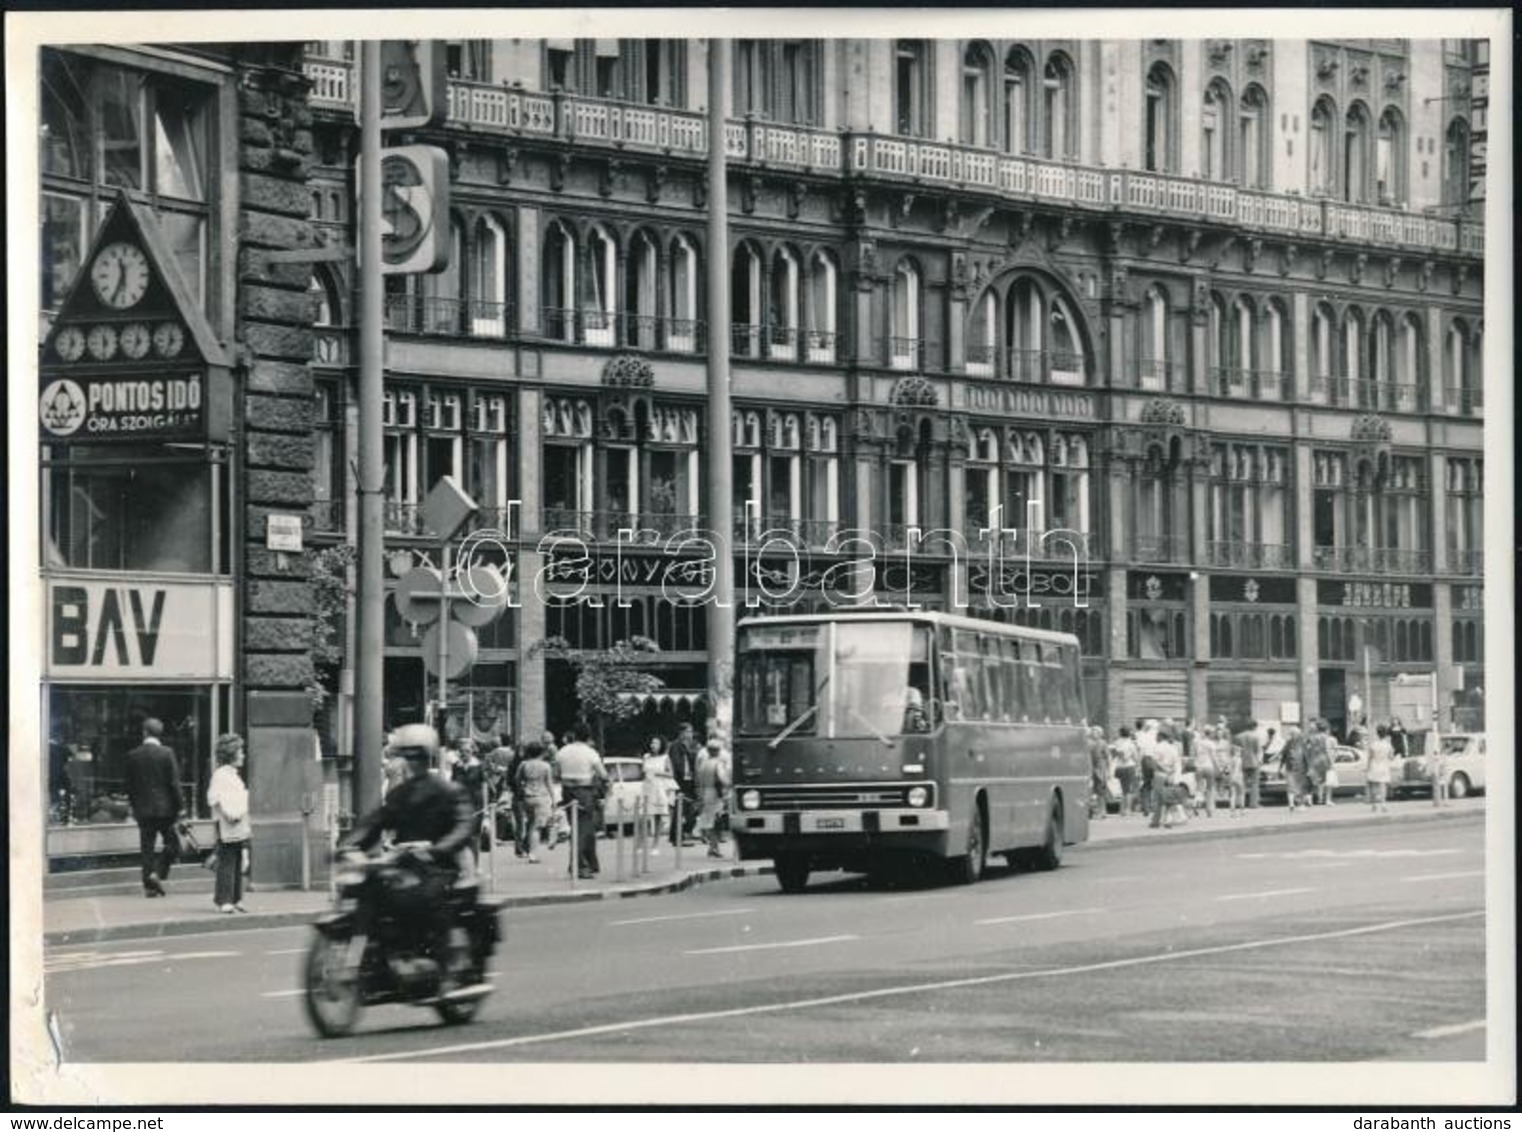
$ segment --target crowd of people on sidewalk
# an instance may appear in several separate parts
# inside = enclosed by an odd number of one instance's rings
[[[548,848],[571,839],[570,811],[575,810],[577,872],[582,879],[599,875],[596,835],[615,819],[608,807],[613,781],[587,726],[580,724],[557,740],[550,730],[516,748],[504,738],[488,737],[485,756],[473,738],[461,738],[441,752],[437,773],[464,788],[477,812],[471,851],[477,854],[488,842],[482,827],[490,817],[496,841],[512,843],[516,860],[537,865]],[[728,818],[728,800],[732,777],[731,753],[722,736],[716,733],[700,745],[691,723],[682,723],[669,743],[660,735],[651,735],[640,758],[639,805],[633,816],[652,856],[659,856],[662,843],[690,845],[701,839],[710,857],[722,857]],[[397,780],[398,768],[387,768],[387,784]]]
[[[1135,727],[1121,726],[1113,740],[1099,726],[1089,728],[1088,745],[1091,778],[1090,813],[1095,819],[1107,818],[1109,802],[1117,803],[1120,816],[1139,814],[1149,819],[1152,828],[1170,828],[1198,813],[1210,818],[1222,807],[1230,818],[1260,806],[1265,773],[1273,772],[1283,784],[1288,813],[1303,812],[1313,805],[1332,806],[1339,783],[1335,753],[1337,745],[1326,718],[1311,719],[1304,728],[1291,724],[1276,729],[1249,719],[1234,730],[1224,718],[1212,724],[1197,721],[1183,726],[1171,719],[1139,719]],[[1407,754],[1406,734],[1399,721],[1356,729],[1348,738],[1364,752],[1365,783],[1364,800],[1373,812],[1388,812],[1388,793],[1397,767]],[[1426,759],[1436,805],[1446,802],[1447,770],[1440,750]]]

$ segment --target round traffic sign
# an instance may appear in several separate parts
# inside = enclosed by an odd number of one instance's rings
[[[431,624],[439,619],[442,605],[441,596],[443,592],[442,577],[438,570],[427,567],[416,567],[398,581],[394,591],[394,598],[398,611],[403,619],[409,622],[422,625]]]
[[[481,626],[487,624],[499,616],[506,603],[508,588],[506,580],[495,565],[474,566],[463,572],[452,590],[453,599],[450,605],[451,617],[466,625]]]
[[[478,643],[476,635],[472,629],[453,620],[448,620],[437,625],[431,626],[423,636],[421,647],[425,668],[430,675],[439,676],[440,646],[439,634],[442,629],[447,634],[444,673],[445,678],[456,678],[471,668],[475,662],[478,654]]]

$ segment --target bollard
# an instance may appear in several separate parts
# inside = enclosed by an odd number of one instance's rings
[[[488,878],[488,894],[495,894],[495,851],[496,847],[495,830],[495,808],[490,799],[488,785],[483,779],[482,788],[482,800],[483,828],[487,834],[486,843]]]
[[[684,795],[678,791],[675,800],[675,806],[672,816],[675,848],[674,861],[674,868],[679,872],[682,866],[683,834],[683,804],[685,800]]]
[[[577,883],[579,871],[578,851],[579,845],[577,808],[574,799],[568,804],[568,813],[570,829],[570,835],[568,858],[568,871],[570,879],[570,886],[574,891]]]
[[[647,799],[642,797],[637,804],[637,811],[639,816],[636,875],[643,875],[649,871],[649,850],[651,841],[649,808]]]
[[[624,879],[623,874],[623,860],[624,856],[623,837],[623,831],[625,816],[625,801],[621,796],[618,801],[615,823],[615,881],[620,882]]]

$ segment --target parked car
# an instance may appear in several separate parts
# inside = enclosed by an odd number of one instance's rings
[[[1367,752],[1360,748],[1337,744],[1333,749],[1334,767],[1338,781],[1333,792],[1334,796],[1354,795],[1361,796],[1366,795],[1367,783]],[[1264,799],[1284,800],[1289,792],[1280,759],[1264,763],[1260,771],[1260,796]]]
[[[1486,736],[1474,733],[1455,733],[1442,735],[1440,740],[1447,766],[1449,798],[1462,798],[1474,792],[1483,792],[1486,785]],[[1405,760],[1401,781],[1397,784],[1401,793],[1415,794],[1431,792],[1431,778],[1427,759],[1422,756],[1410,756]]]
[[[613,756],[602,759],[610,780],[609,792],[604,803],[604,831],[611,833],[615,828],[622,803],[626,831],[632,832],[637,805],[642,795],[644,774],[642,760],[638,758]]]

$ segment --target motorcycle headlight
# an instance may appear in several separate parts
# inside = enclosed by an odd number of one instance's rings
[[[758,809],[761,803],[761,797],[758,790],[750,789],[742,792],[740,796],[740,804],[742,809],[747,810],[754,810]]]
[[[923,786],[914,786],[907,791],[906,798],[909,806],[917,808],[923,807],[928,803],[929,795],[928,789]]]

